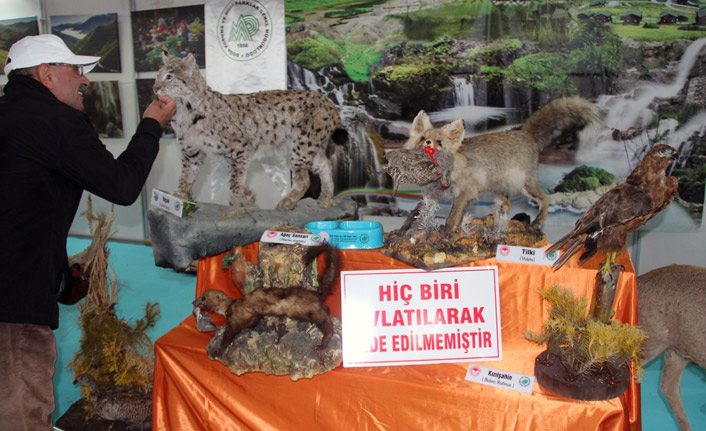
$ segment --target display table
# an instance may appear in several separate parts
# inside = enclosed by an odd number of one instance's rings
[[[641,430],[639,385],[632,381],[625,395],[608,401],[588,402],[571,400],[551,393],[536,384],[531,395],[474,383],[464,380],[469,363],[359,368],[339,368],[324,374],[294,382],[287,376],[269,376],[258,372],[237,376],[219,362],[208,359],[204,350],[214,334],[197,332],[193,316],[189,316],[178,326],[156,341],[153,398],[153,430],[308,430],[510,430],[523,431]],[[525,329],[540,330],[548,314],[550,305],[539,297],[538,290],[556,285],[567,288],[590,300],[600,259],[595,257],[579,267],[575,256],[558,271],[542,266],[502,262],[491,259],[472,263],[465,266],[497,265],[501,306],[503,361],[476,362],[485,367],[533,375],[535,357],[545,348],[524,339]],[[637,321],[636,276],[627,253],[617,260],[624,268],[615,298],[616,319],[635,325]],[[218,288],[235,297],[240,296],[222,265],[222,255],[199,260],[196,296],[208,288]],[[343,250],[341,270],[399,269],[411,267],[376,251]],[[333,315],[341,316],[340,285],[326,302]],[[246,255],[251,262],[255,261],[257,243],[246,246]]]

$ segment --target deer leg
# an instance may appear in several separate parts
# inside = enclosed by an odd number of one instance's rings
[[[661,377],[661,383],[660,387],[662,392],[665,396],[671,409],[677,420],[681,431],[690,431],[691,429],[683,404],[680,391],[680,386],[684,369],[689,361],[673,350],[670,349],[665,351],[665,356],[663,369]]]
[[[667,343],[662,338],[668,338],[668,331],[665,329],[656,327],[650,323],[648,318],[644,323],[641,320],[640,325],[644,331],[650,335],[644,343],[643,346],[643,355],[642,364],[646,365],[658,357],[667,347]],[[660,325],[661,321],[659,321]]]

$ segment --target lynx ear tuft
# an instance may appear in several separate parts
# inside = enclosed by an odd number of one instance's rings
[[[183,59],[183,60],[187,67],[188,72],[192,75],[200,73],[199,72],[199,66],[195,57],[193,53],[189,53]]]

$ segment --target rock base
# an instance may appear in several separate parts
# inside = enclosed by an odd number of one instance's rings
[[[441,229],[411,229],[405,232],[394,231],[389,234],[381,252],[387,255],[424,270],[432,270],[495,257],[497,246],[501,244],[528,247],[542,247],[547,244],[546,236],[538,229],[534,228],[526,222],[517,220],[509,220],[504,230],[496,229],[492,215],[472,220],[467,232],[460,231],[451,235],[445,235]]]
[[[300,200],[292,210],[265,210],[245,208],[236,208],[217,204],[197,203],[197,210],[193,215],[181,218],[160,209],[148,208],[147,215],[155,262],[157,266],[171,268],[180,271],[186,271],[194,260],[224,252],[238,245],[245,245],[259,240],[264,231],[280,225],[303,227],[309,222],[357,218],[357,203],[349,198],[336,198],[332,207],[319,207],[318,201],[310,198]]]
[[[212,353],[220,344],[225,327],[219,328],[207,347],[207,353],[210,359],[215,359],[229,367],[234,374],[239,375],[250,372],[260,372],[273,375],[288,375],[294,381],[304,378],[310,378],[336,368],[342,363],[341,322],[338,317],[332,317],[334,333],[326,349],[319,353],[315,350],[320,344],[322,333],[313,323],[299,321],[283,316],[279,317],[263,317],[254,328],[243,331],[237,336],[221,357],[213,357]]]
[[[590,401],[598,401],[607,400],[618,397],[627,390],[630,379],[630,372],[627,366],[617,369],[605,366],[590,374],[577,376],[570,374],[566,368],[562,365],[559,356],[544,350],[535,360],[535,377],[538,383],[548,390],[558,395],[575,400]]]

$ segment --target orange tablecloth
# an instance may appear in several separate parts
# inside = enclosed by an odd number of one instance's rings
[[[524,431],[641,430],[639,385],[632,381],[626,395],[607,401],[593,402],[575,401],[552,394],[536,384],[531,395],[469,382],[464,379],[469,363],[365,368],[339,368],[313,378],[292,382],[288,376],[270,376],[254,372],[237,377],[219,362],[209,360],[204,351],[213,334],[196,331],[194,317],[190,316],[178,326],[156,341],[153,398],[153,430],[160,430],[322,430],[509,430]],[[527,341],[523,335],[526,329],[540,330],[550,306],[539,298],[537,290],[557,284],[589,299],[600,259],[594,258],[579,268],[574,257],[559,272],[547,267],[503,262],[492,259],[472,263],[467,266],[498,265],[503,347],[503,361],[477,362],[486,367],[533,375],[535,358],[544,348]],[[615,300],[616,319],[637,325],[637,301],[634,269],[627,254],[617,261],[624,266]],[[235,297],[239,294],[221,265],[223,255],[203,259],[199,262],[196,295],[209,288],[220,288]],[[343,270],[396,269],[410,266],[374,251],[344,250],[342,254]],[[341,316],[340,288],[327,301],[333,315]],[[246,247],[250,260],[254,261],[257,243]]]

